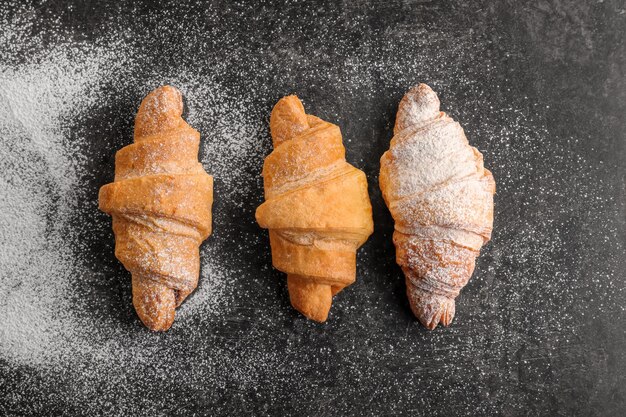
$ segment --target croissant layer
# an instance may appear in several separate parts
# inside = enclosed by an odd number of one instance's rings
[[[439,100],[434,91],[423,83],[409,90],[400,103],[390,147],[381,158],[380,186],[385,200],[395,221],[394,243],[396,247],[396,258],[406,277],[407,293],[413,313],[426,328],[433,329],[440,323],[448,327],[455,315],[455,299],[471,277],[480,248],[491,238],[493,218],[493,195],[495,191],[495,182],[490,172],[484,168],[482,155],[477,149],[470,146],[460,125],[439,109]]]
[[[199,257],[199,244],[211,234],[211,209],[213,198],[213,178],[206,173],[197,159],[200,135],[182,119],[182,96],[175,87],[165,86],[153,91],[142,101],[135,122],[134,143],[119,150],[116,155],[115,181],[100,188],[99,208],[113,217],[113,229],[116,239],[115,255],[132,275],[133,304],[142,322],[151,329],[161,331],[169,329],[174,321],[175,310],[197,286],[200,266]]]
[[[327,319],[334,295],[356,280],[356,251],[367,239],[373,230],[372,212],[367,189],[367,181],[363,173],[346,162],[341,133],[337,126],[305,113],[302,103],[296,96],[289,96],[280,100],[273,109],[270,119],[270,127],[275,149],[265,160],[263,171],[266,201],[257,209],[256,217],[260,226],[269,229],[273,266],[288,275],[288,289],[293,307],[312,320],[322,322]]]

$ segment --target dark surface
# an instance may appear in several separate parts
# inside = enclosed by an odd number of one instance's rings
[[[122,339],[150,353],[148,362],[121,355],[110,359],[77,357],[45,371],[0,357],[0,414],[7,415],[283,415],[385,415],[626,416],[625,254],[626,234],[624,147],[626,136],[626,4],[613,0],[597,2],[548,0],[535,2],[449,1],[322,2],[289,5],[176,2],[167,6],[108,4],[93,1],[37,3],[31,10],[34,31],[55,33],[37,44],[22,44],[15,54],[4,53],[5,61],[17,65],[59,41],[85,43],[123,42],[138,51],[131,65],[119,73],[143,82],[110,85],[108,99],[86,117],[69,122],[76,131],[96,133],[99,138],[80,146],[87,157],[90,175],[84,179],[86,209],[75,210],[75,223],[85,225],[80,249],[86,275],[76,285],[76,309],[99,329],[98,340]],[[244,98],[261,128],[253,136],[263,147],[244,169],[247,189],[218,177],[225,174],[207,147],[200,152],[205,168],[216,176],[213,236],[203,245],[203,257],[220,252],[232,294],[220,315],[181,316],[167,335],[152,335],[139,325],[131,306],[129,275],[114,258],[110,220],[96,210],[97,189],[112,179],[114,151],[130,142],[133,114],[141,98],[156,85],[175,81],[183,68],[189,75],[187,85],[194,85],[194,75],[215,77],[234,101]],[[474,276],[457,300],[457,315],[451,327],[427,331],[411,316],[401,271],[395,264],[391,234],[394,227],[377,185],[380,155],[388,148],[397,103],[408,87],[425,81],[441,94],[442,108],[463,124],[470,142],[481,151],[498,184],[493,239],[483,248]],[[348,161],[367,173],[376,230],[359,253],[357,282],[336,298],[327,324],[309,323],[290,308],[283,274],[272,269],[267,234],[255,225],[252,214],[262,200],[261,163],[271,144],[265,127],[270,110],[279,97],[296,91],[309,112],[341,125]],[[204,141],[211,141],[214,120],[195,118]],[[23,13],[24,8],[3,4],[9,15]]]

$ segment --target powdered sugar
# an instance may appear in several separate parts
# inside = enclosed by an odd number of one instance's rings
[[[323,10],[312,2],[272,8],[266,3],[179,3],[150,10],[123,2],[92,12],[90,3],[39,2],[36,8],[16,2],[9,12],[0,6],[0,87],[10,86],[11,100],[0,100],[0,167],[1,187],[0,246],[0,390],[0,410],[10,415],[60,414],[165,415],[203,410],[213,414],[233,414],[235,409],[257,414],[321,414],[332,408],[335,414],[406,414],[409,409],[434,414],[535,414],[566,391],[587,400],[595,395],[567,382],[583,379],[587,386],[612,383],[611,374],[588,371],[613,364],[604,344],[619,326],[625,289],[620,268],[623,245],[617,219],[624,205],[613,196],[624,184],[607,176],[615,167],[601,157],[610,145],[607,130],[597,124],[578,132],[564,127],[576,108],[559,106],[544,70],[529,63],[529,55],[495,18],[473,21],[474,1],[443,8],[437,2],[385,3],[366,8],[360,3],[328,3]],[[388,148],[397,106],[407,87],[425,81],[439,93],[444,109],[462,124],[471,144],[485,154],[485,162],[498,181],[493,241],[482,250],[475,275],[457,300],[457,317],[451,327],[426,333],[410,314],[402,274],[395,264],[391,238],[393,225],[378,190],[379,155]],[[97,190],[113,179],[113,154],[132,141],[133,122],[140,99],[162,84],[175,85],[184,94],[187,122],[201,133],[200,161],[215,180],[214,233],[201,248],[201,275],[198,288],[180,308],[173,328],[164,335],[150,334],[139,322],[131,304],[130,275],[114,257],[110,218],[97,210]],[[337,296],[328,323],[320,327],[303,320],[290,307],[283,274],[272,270],[267,237],[254,221],[254,211],[264,198],[260,170],[272,147],[266,124],[272,107],[281,96],[297,93],[310,112],[341,127],[348,162],[367,173],[376,222],[375,233],[358,253],[357,282]],[[2,106],[9,101],[22,112],[26,126]],[[579,98],[580,82],[562,90]],[[584,81],[601,85],[602,72]],[[600,97],[584,108],[599,110]],[[597,143],[596,149],[580,145],[583,141]],[[383,28],[375,14],[385,15]]]
[[[69,302],[70,281],[81,275],[73,250],[76,235],[68,221],[71,213],[78,205],[79,171],[84,161],[76,143],[68,142],[68,128],[64,122],[67,118],[78,117],[92,108],[96,97],[89,94],[96,82],[93,76],[104,71],[104,64],[109,58],[101,50],[95,49],[88,55],[78,52],[71,60],[62,49],[54,51],[39,63],[23,65],[18,69],[8,66],[0,67],[0,145],[4,150],[0,161],[3,185],[0,189],[0,224],[2,279],[0,283],[0,294],[5,301],[0,306],[0,313],[4,318],[0,331],[0,350],[4,355],[28,363],[44,363],[60,353],[56,348],[62,346],[68,330],[77,325],[73,318]]]

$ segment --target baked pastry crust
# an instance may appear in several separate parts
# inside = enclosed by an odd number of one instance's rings
[[[175,310],[197,286],[200,266],[199,257],[199,245],[211,234],[211,208],[213,200],[213,178],[205,172],[198,160],[200,134],[182,119],[183,104],[181,94],[175,87],[163,86],[153,91],[142,101],[135,120],[134,143],[116,152],[115,181],[102,187],[99,194],[99,208],[113,217],[113,228],[116,240],[115,255],[132,275],[133,304],[142,322],[151,330],[162,331],[169,329],[174,321]]]
[[[269,229],[273,266],[288,274],[288,289],[293,307],[310,319],[320,322],[326,321],[334,295],[356,280],[356,251],[373,232],[372,212],[364,173],[346,162],[345,152],[339,127],[306,113],[302,104],[296,96],[289,96],[281,99],[273,109],[270,119],[270,127],[274,148],[273,152],[265,159],[263,173],[266,201],[257,209],[256,218],[260,226]]]
[[[413,313],[429,330],[441,323],[448,327],[455,314],[455,299],[471,277],[480,248],[490,239],[493,221],[493,195],[495,191],[495,182],[491,173],[484,168],[482,154],[475,148],[470,146],[460,125],[440,110],[439,100],[435,92],[425,84],[420,84],[409,91],[400,102],[390,148],[381,158],[380,185],[386,203],[395,221],[394,241],[397,261],[406,276],[407,293]]]

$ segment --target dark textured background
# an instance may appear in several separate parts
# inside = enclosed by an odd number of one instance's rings
[[[327,324],[309,323],[290,308],[283,275],[272,269],[267,236],[253,221],[254,210],[262,200],[261,160],[254,158],[246,169],[253,184],[238,195],[238,206],[228,197],[230,183],[216,176],[215,233],[203,246],[203,256],[216,247],[231,272],[232,299],[222,315],[211,317],[184,317],[165,335],[150,335],[139,323],[131,307],[129,275],[114,258],[109,218],[95,210],[98,187],[112,179],[114,151],[130,142],[133,114],[147,87],[122,88],[112,85],[109,100],[85,119],[73,121],[76,131],[97,132],[98,138],[81,146],[93,175],[84,180],[87,209],[76,210],[74,222],[85,226],[80,247],[86,276],[75,284],[77,310],[97,327],[102,316],[118,330],[110,338],[135,341],[150,353],[148,361],[123,360],[102,365],[103,358],[74,357],[51,371],[20,365],[0,356],[0,414],[7,415],[341,415],[383,415],[626,416],[625,254],[626,232],[624,146],[626,135],[626,4],[619,0],[461,1],[430,1],[266,2],[173,2],[166,5],[90,1],[34,3],[31,31],[60,31],[73,42],[91,43],[123,32],[122,41],[140,50],[131,74],[151,87],[170,81],[181,67],[216,76],[236,100],[241,91],[258,110],[259,123],[264,123],[277,98],[295,91],[304,101],[308,111],[342,126],[348,161],[367,172],[374,212],[375,232],[359,253],[357,283],[336,298]],[[457,315],[451,327],[428,332],[411,315],[400,270],[395,264],[391,236],[393,225],[377,185],[380,155],[387,149],[397,102],[411,85],[422,80],[440,92],[442,107],[463,124],[471,143],[481,150],[498,183],[494,235],[479,259],[474,276],[457,300]],[[44,42],[16,46],[19,53],[3,56],[18,65],[33,53],[51,46]],[[266,130],[257,133],[266,154],[271,150]],[[199,125],[204,140],[211,140],[211,125]],[[4,3],[9,15],[23,13],[23,8]],[[212,173],[211,155],[201,154],[207,170]]]

